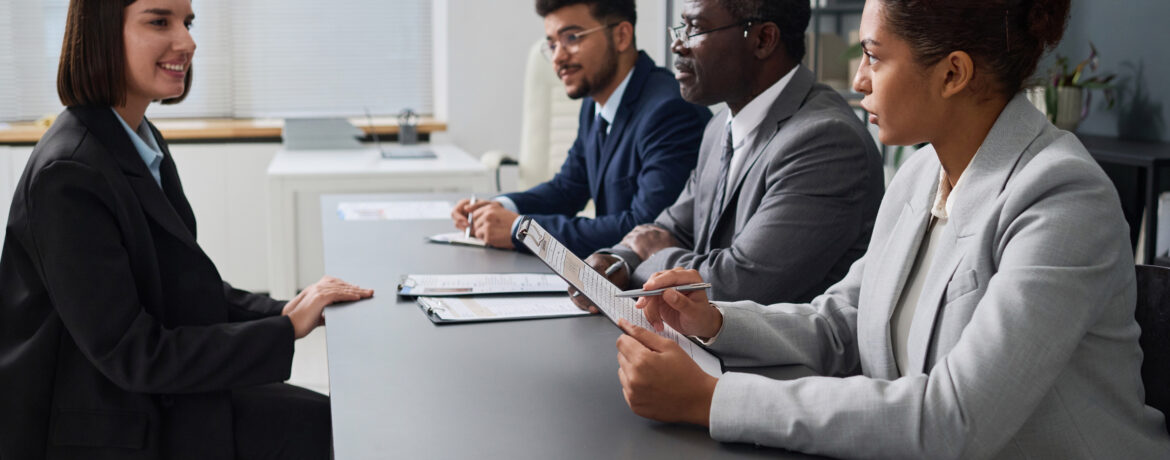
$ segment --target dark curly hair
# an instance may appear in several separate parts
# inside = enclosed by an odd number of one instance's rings
[[[565,7],[580,4],[588,5],[591,15],[600,22],[611,23],[615,20],[631,22],[631,25],[636,25],[637,16],[634,0],[537,0],[535,4],[538,15],[544,17],[553,12]]]
[[[1043,53],[1057,45],[1061,39],[1068,19],[1071,0],[880,0],[884,18],[890,26],[891,32],[908,42],[918,62],[925,65],[935,64],[953,51],[963,50],[970,55],[979,69],[992,79],[993,89],[1009,97],[1020,91],[1026,79],[1032,76]]]

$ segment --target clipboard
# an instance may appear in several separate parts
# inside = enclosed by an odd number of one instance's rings
[[[721,358],[713,354],[695,340],[680,333],[666,324],[662,332],[656,332],[635,305],[635,301],[629,298],[620,298],[615,296],[622,291],[601,274],[592,269],[565,247],[530,217],[524,216],[516,227],[514,237],[518,240],[551,269],[595,304],[602,313],[616,325],[619,319],[625,319],[630,323],[655,332],[674,341],[708,374],[718,377],[724,372],[724,366]]]
[[[417,297],[417,303],[429,320],[437,325],[502,321],[528,320],[584,316],[589,316],[589,312],[579,309],[565,294],[553,296],[545,295],[475,297]]]
[[[568,285],[557,275],[538,273],[502,273],[498,274],[410,274],[402,276],[397,287],[397,294],[401,296],[426,296],[430,297],[447,296],[465,296],[495,294],[563,294],[567,292]]]

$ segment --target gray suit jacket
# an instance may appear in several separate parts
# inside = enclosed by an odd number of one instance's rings
[[[802,363],[823,374],[850,378],[815,377],[782,382],[746,374],[728,373],[718,382],[712,406],[710,435],[719,440],[755,442],[833,456],[886,458],[1170,458],[1170,442],[1161,413],[1145,405],[1140,370],[1139,328],[1134,319],[1135,295],[1134,263],[1126,224],[1113,186],[1073,134],[1056,129],[1020,95],[1005,108],[964,175],[919,301],[908,338],[911,371],[901,378],[896,370],[890,339],[890,315],[903,287],[927,225],[940,167],[933,148],[920,152],[897,174],[881,205],[869,252],[852,266],[846,278],[808,304],[761,305],[748,302],[724,304],[724,327],[713,346],[730,367]]]
[[[639,287],[655,272],[679,266],[696,269],[715,285],[710,291],[714,299],[748,299],[760,302],[807,301],[844,277],[850,265],[865,252],[883,191],[883,175],[880,154],[862,122],[836,91],[815,82],[812,73],[800,66],[768,112],[736,178],[729,182],[728,205],[711,233],[706,227],[717,192],[727,116],[718,114],[706,125],[698,165],[676,202],[660,214],[655,223],[671,232],[684,246],[664,249],[642,262],[632,250],[622,245],[609,249],[630,263],[631,284]]]

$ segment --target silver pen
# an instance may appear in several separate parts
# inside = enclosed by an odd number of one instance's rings
[[[615,297],[637,297],[660,296],[668,289],[673,289],[677,291],[683,292],[699,290],[710,288],[712,285],[706,282],[695,283],[677,286],[673,286],[666,288],[651,290],[644,290],[640,289],[623,291],[615,295]]]
[[[473,225],[473,215],[470,211],[467,216],[468,224],[467,228],[465,230],[465,238],[471,238]],[[472,194],[470,201],[469,206],[476,204],[477,200],[475,194]]]

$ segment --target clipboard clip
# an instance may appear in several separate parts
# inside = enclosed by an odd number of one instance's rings
[[[523,241],[527,237],[531,220],[531,216],[522,216],[520,222],[517,226],[516,234],[515,236],[518,240]]]
[[[418,283],[416,280],[408,275],[402,275],[398,284],[397,288],[397,292],[401,295],[410,295],[409,291],[416,287]],[[403,293],[404,289],[408,292]]]
[[[447,308],[439,301],[435,301],[431,299],[422,299],[420,298],[418,302],[419,304],[427,314],[442,319],[442,313],[448,313]]]

